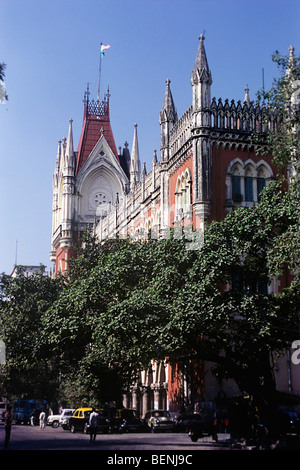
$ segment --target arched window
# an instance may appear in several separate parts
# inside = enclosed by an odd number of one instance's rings
[[[267,177],[268,177],[267,172],[264,166],[262,165],[258,168],[257,175],[258,175],[257,180],[257,190],[258,200],[260,200],[260,195],[266,185]]]
[[[246,176],[245,179],[245,201],[252,202],[253,202],[253,180],[252,176]]]
[[[243,173],[243,168],[241,164],[240,163],[236,163],[232,168],[231,176],[232,186],[232,200],[235,202],[241,202],[242,200],[242,192],[241,177]]]
[[[155,220],[155,224],[157,237],[161,236],[160,235],[161,227],[161,211],[158,211],[156,214]]]
[[[254,181],[255,173],[255,168],[252,164],[248,164],[248,165],[245,170],[245,177],[244,181],[245,187],[245,201],[249,202],[253,202],[254,200]]]
[[[256,164],[251,160],[244,162],[241,159],[237,158],[230,163],[227,169],[226,178],[226,205],[228,206],[237,204],[247,206],[259,202],[261,193],[264,188],[273,178],[273,173],[271,168],[265,161],[261,161]]]
[[[191,177],[190,170],[187,168],[177,179],[175,195],[175,216],[177,219],[180,218],[189,212],[191,207]]]

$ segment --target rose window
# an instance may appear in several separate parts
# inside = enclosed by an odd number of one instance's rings
[[[97,193],[94,197],[94,202],[96,206],[103,205],[101,204],[106,204],[107,202],[107,198],[105,194],[101,193]]]

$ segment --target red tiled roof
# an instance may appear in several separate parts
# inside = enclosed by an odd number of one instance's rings
[[[78,146],[78,153],[76,175],[82,167],[97,143],[101,136],[101,129],[103,128],[104,132],[104,136],[119,163],[119,159],[113,135],[110,123],[109,112],[107,115],[103,115],[89,114],[85,113],[81,134]]]

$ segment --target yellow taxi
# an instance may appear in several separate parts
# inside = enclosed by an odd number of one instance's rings
[[[89,433],[89,418],[93,408],[77,408],[74,413],[69,422],[69,428],[72,433],[79,432]],[[99,415],[98,419],[97,432],[109,432],[110,428],[110,422],[107,410],[95,409]]]

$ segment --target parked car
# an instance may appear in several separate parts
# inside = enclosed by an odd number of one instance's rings
[[[69,423],[70,419],[75,411],[75,409],[64,409],[60,417],[59,424],[63,429],[70,429],[69,427]]]
[[[151,431],[153,433],[157,431],[173,431],[175,425],[174,420],[170,415],[169,411],[165,410],[151,410],[146,413],[144,420],[147,429]]]
[[[191,425],[196,421],[200,421],[198,420],[202,418],[201,417],[199,413],[187,412],[188,413],[183,413],[176,417],[174,421],[174,430],[177,432],[189,432]]]
[[[86,433],[89,433],[89,417],[92,411],[92,408],[79,408],[75,410],[73,415],[69,421],[69,427],[71,432],[74,433],[78,431]],[[97,409],[99,416],[98,421],[97,432],[109,432],[110,426],[110,422],[107,410],[101,410]]]
[[[60,424],[63,430],[70,430],[70,420],[73,415],[73,413],[71,414],[65,414],[61,420],[61,422]]]
[[[144,422],[140,418],[137,411],[133,409],[128,409],[125,408],[121,409],[116,409],[110,422],[111,424],[111,429],[115,432],[141,432],[145,430],[145,426]]]
[[[62,414],[57,414],[49,415],[47,419],[47,425],[50,425],[55,428],[56,428],[63,424],[62,423],[65,417],[69,416],[70,417],[72,416],[75,410],[76,409],[63,409],[61,413]]]
[[[215,414],[213,410],[204,409],[195,415],[194,419],[190,422],[188,432],[189,436],[193,442],[197,442],[198,439],[207,436],[212,436],[215,441],[218,442],[217,430],[217,426]]]

